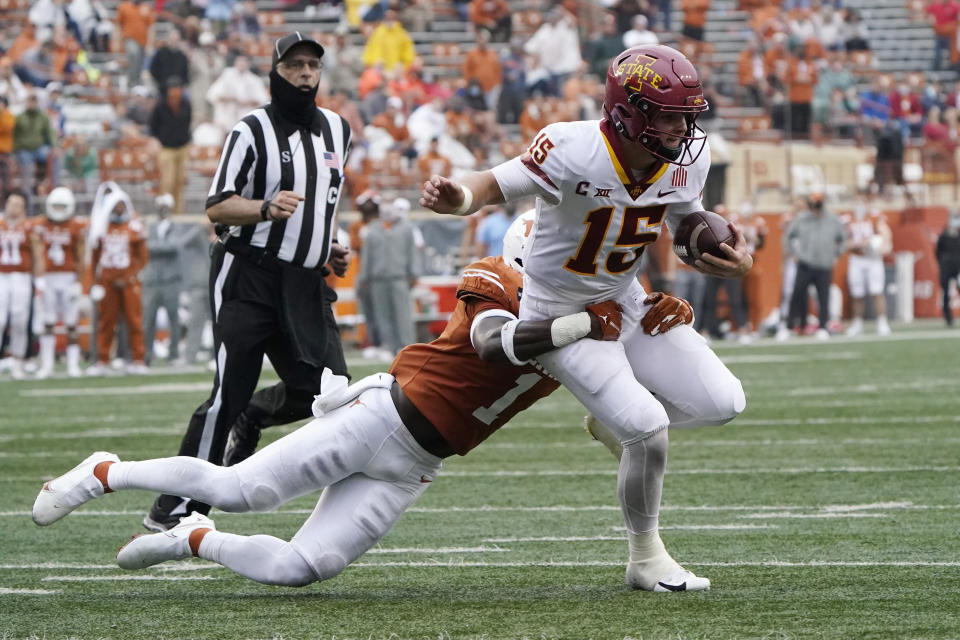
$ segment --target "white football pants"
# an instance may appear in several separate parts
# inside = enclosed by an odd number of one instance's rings
[[[745,409],[745,397],[740,382],[710,349],[705,340],[688,325],[673,328],[668,333],[652,336],[644,333],[638,324],[650,307],[642,302],[648,296],[637,281],[617,300],[623,307],[623,325],[620,340],[615,342],[584,339],[536,358],[546,371],[560,382],[608,429],[624,447],[618,475],[618,494],[628,530],[632,533],[656,531],[663,474],[666,466],[666,439],[657,439],[656,446],[640,446],[643,441],[671,426],[694,426],[726,423]],[[532,287],[526,287],[520,309],[521,320],[536,320],[582,312],[582,306],[544,300],[528,294]]]
[[[60,318],[66,327],[72,328],[77,325],[79,312],[78,307],[80,288],[76,278],[76,274],[72,272],[53,272],[45,274],[46,290],[43,296],[43,320],[45,325],[53,327]]]
[[[6,329],[8,314],[10,331],[9,354],[16,358],[23,358],[27,350],[28,321],[32,294],[31,274],[26,272],[9,272],[0,274],[0,337]]]
[[[851,254],[848,259],[847,274],[848,285],[850,294],[853,298],[864,298],[867,294],[874,296],[884,293],[885,269],[882,257],[873,257]]]
[[[107,482],[112,490],[141,489],[193,498],[229,512],[268,511],[294,498],[324,489],[312,514],[289,542],[267,535],[244,536],[212,531],[205,536],[199,548],[199,556],[220,564],[248,578],[265,584],[300,586],[334,577],[381,539],[433,481],[441,467],[441,460],[423,450],[401,423],[387,388],[366,390],[354,403],[337,409],[265,447],[234,467],[221,467],[193,457],[177,457],[134,462],[119,462],[110,467]]]

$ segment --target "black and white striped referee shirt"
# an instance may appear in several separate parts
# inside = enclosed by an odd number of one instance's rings
[[[228,136],[206,202],[208,208],[236,194],[252,200],[270,200],[283,190],[293,191],[305,197],[289,219],[278,221],[264,221],[255,225],[231,226],[228,234],[244,243],[267,250],[281,260],[299,266],[315,269],[328,261],[331,240],[336,237],[335,215],[343,184],[343,171],[350,146],[351,134],[349,123],[329,109],[317,108],[311,127],[301,127],[283,120],[272,104],[252,111],[238,122]]]

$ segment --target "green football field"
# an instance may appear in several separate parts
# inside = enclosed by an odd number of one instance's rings
[[[581,406],[563,389],[519,417],[467,457],[449,460],[436,483],[383,541],[337,578],[298,589],[260,586],[204,560],[183,561],[133,573],[116,568],[113,556],[132,534],[141,533],[140,519],[153,497],[145,491],[108,495],[48,528],[35,527],[29,513],[41,483],[67,470],[95,449],[116,452],[123,460],[174,455],[191,412],[207,395],[212,374],[163,372],[146,377],[0,382],[0,639],[29,638],[224,638],[399,640],[494,639],[898,638],[959,638],[960,623],[960,333],[941,330],[939,322],[895,328],[892,339],[762,341],[746,347],[719,345],[717,351],[744,383],[749,405],[741,417],[724,427],[673,431],[661,516],[662,538],[676,559],[714,584],[708,592],[668,594],[630,592],[622,584],[627,543],[616,499],[615,461],[583,432]],[[312,508],[316,496],[298,499],[267,515],[213,514],[221,531],[290,537]],[[356,377],[377,369],[358,362],[351,368]],[[291,431],[291,427],[269,431],[266,441]]]

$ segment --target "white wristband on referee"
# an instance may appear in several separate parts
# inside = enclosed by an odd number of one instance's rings
[[[550,329],[553,346],[557,348],[563,347],[589,335],[591,331],[591,323],[590,314],[586,311],[560,317],[555,319],[552,323]]]
[[[468,214],[473,203],[473,195],[471,190],[466,185],[459,185],[463,194],[463,201],[459,207],[451,213],[452,215],[463,216]]]
[[[512,364],[519,366],[526,364],[528,361],[522,361],[516,356],[514,348],[514,335],[520,320],[515,319],[507,322],[501,327],[501,341],[504,353]]]

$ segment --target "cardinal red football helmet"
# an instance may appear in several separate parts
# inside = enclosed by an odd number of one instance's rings
[[[621,135],[639,144],[650,153],[664,161],[683,166],[693,164],[705,147],[706,133],[696,125],[696,117],[709,108],[696,69],[682,53],[665,45],[643,45],[628,49],[613,58],[608,70],[605,88],[604,111],[606,117]],[[683,113],[687,125],[685,134],[680,136],[680,144],[675,148],[666,147],[659,136],[675,134],[654,127],[654,121],[660,113]]]

